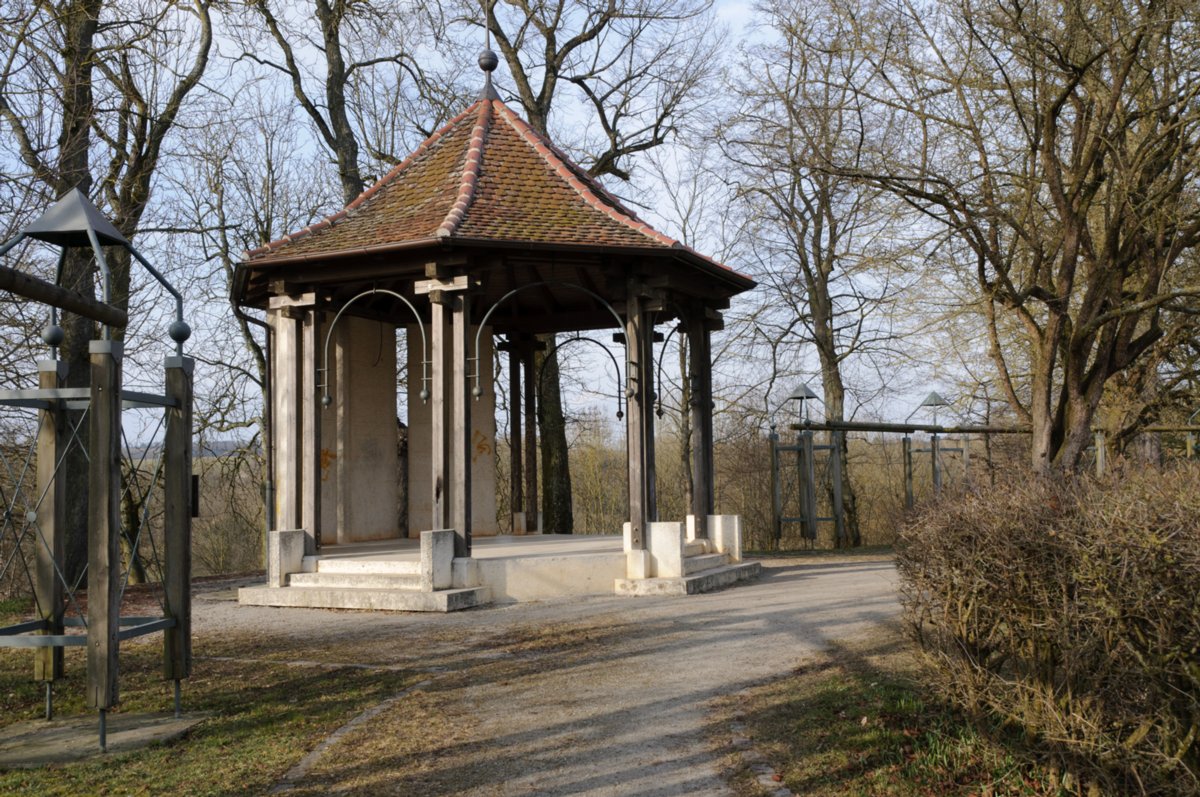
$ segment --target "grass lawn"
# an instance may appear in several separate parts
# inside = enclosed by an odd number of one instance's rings
[[[792,675],[723,700],[719,706],[717,732],[728,734],[731,723],[739,729],[794,793],[808,797],[827,797],[852,795],[902,797],[953,795],[996,797],[1003,795],[1073,795],[1076,791],[1063,789],[1053,771],[1037,762],[1012,735],[978,726],[934,700],[916,679],[917,658],[897,632],[866,644],[841,645],[805,664]],[[749,762],[731,751],[728,774],[741,797],[764,793]]]

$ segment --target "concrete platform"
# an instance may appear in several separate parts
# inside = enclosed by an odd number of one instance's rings
[[[27,768],[74,762],[106,754],[99,751],[98,730],[98,715],[93,714],[50,720],[34,720],[17,723],[0,729],[0,769]],[[171,714],[133,714],[109,713],[107,720],[107,754],[122,753],[156,744],[165,744],[183,736],[208,715],[190,714],[177,719]]]
[[[288,587],[255,586],[239,589],[238,599],[242,604],[293,607],[436,612],[454,611],[491,603],[509,603],[588,595],[685,595],[721,588],[757,576],[761,567],[756,563],[729,564],[725,555],[710,553],[703,540],[686,544],[683,578],[627,579],[627,561],[621,535],[506,535],[473,539],[472,557],[453,559],[453,584],[471,587],[423,592],[419,589],[420,542],[414,538],[354,543],[322,547],[318,556],[304,558],[305,572],[290,575]]]

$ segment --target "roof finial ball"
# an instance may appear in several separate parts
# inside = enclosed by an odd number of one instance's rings
[[[479,65],[482,70],[487,73],[491,73],[497,68],[499,61],[498,56],[490,49],[484,49],[480,54],[478,60]]]

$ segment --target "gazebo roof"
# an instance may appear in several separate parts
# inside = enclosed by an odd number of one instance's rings
[[[265,263],[316,254],[325,255],[450,238],[459,240],[657,248],[679,248],[682,244],[652,229],[500,100],[481,98],[422,143],[417,150],[342,210],[298,231],[245,254],[248,261]]]
[[[338,213],[245,254],[234,289],[235,299],[246,304],[263,304],[272,280],[333,290],[350,282],[403,277],[438,255],[453,253],[477,259],[502,252],[510,269],[524,267],[544,279],[570,261],[572,270],[593,270],[587,259],[601,257],[639,264],[636,270],[672,279],[688,293],[724,300],[754,286],[754,281],[650,227],[554,145],[511,110],[488,89],[478,100],[421,144],[417,150]],[[513,273],[499,283],[523,278]],[[595,285],[605,280],[597,273]]]

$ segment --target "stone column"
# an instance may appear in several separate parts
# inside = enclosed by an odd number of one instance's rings
[[[269,309],[268,318],[274,331],[274,344],[270,366],[273,372],[272,396],[273,406],[272,418],[274,447],[275,515],[276,526],[281,529],[296,529],[301,527],[299,490],[301,474],[301,416],[299,399],[301,390],[301,354],[299,321],[295,317],[290,307],[282,306]]]
[[[431,525],[432,530],[451,528],[450,507],[447,494],[450,482],[448,408],[451,398],[447,389],[446,359],[447,348],[451,345],[448,314],[444,302],[449,299],[440,291],[430,292],[431,314],[430,334],[431,360],[431,389],[430,403],[432,512]]]

